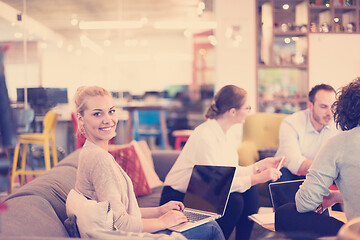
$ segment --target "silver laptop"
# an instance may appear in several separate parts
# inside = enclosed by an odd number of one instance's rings
[[[168,228],[172,231],[182,232],[210,221],[219,218],[224,214],[229,196],[232,183],[236,169],[235,167],[221,166],[195,165],[193,169],[192,173],[183,202],[185,206],[184,213],[190,221]]]

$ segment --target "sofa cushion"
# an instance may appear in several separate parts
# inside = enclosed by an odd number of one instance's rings
[[[7,210],[1,213],[0,226],[0,237],[9,236],[23,236],[30,237],[34,236],[39,237],[68,237],[68,233],[60,220],[48,201],[39,196],[31,195],[8,199],[6,202],[7,206]]]
[[[126,145],[111,145],[111,148],[109,148],[109,153],[112,154],[115,160],[121,167],[125,171],[132,181],[134,189],[135,194],[137,197],[140,196],[151,194],[151,189],[148,184],[139,158],[137,154],[133,145],[131,143]]]
[[[180,151],[176,150],[153,150],[152,153],[152,157],[154,162],[154,166],[155,170],[161,181],[164,181],[166,176],[177,159],[179,155]]]
[[[86,238],[87,234],[86,233],[94,229],[113,230],[114,223],[113,216],[113,212],[110,206],[109,201],[98,202],[94,200],[90,200],[81,194],[72,189],[69,193],[66,203],[66,208],[68,217],[76,216],[76,221],[79,232],[81,237]]]
[[[59,162],[59,164],[54,168],[64,166],[69,166],[73,167],[77,169],[78,164],[78,160],[81,149],[77,149],[77,150],[71,153]]]
[[[150,188],[154,188],[157,187],[162,186],[163,183],[159,178],[155,171],[152,157],[151,152],[146,141],[142,140],[138,142],[134,140],[130,143],[134,146],[136,153],[138,156],[143,170],[148,184]]]
[[[24,196],[32,195],[36,195],[41,197],[49,202],[51,206],[55,211],[60,220],[64,222],[67,217],[65,204],[68,193],[72,188],[74,188],[76,176],[76,169],[73,167],[64,165],[64,166],[54,168],[42,175],[36,178],[32,181],[26,184],[20,188],[6,199],[6,201]]]
[[[160,186],[152,189],[152,194],[144,196],[137,197],[138,205],[141,207],[155,207],[159,206],[163,186]]]

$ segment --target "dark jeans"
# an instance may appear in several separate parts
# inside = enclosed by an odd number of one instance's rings
[[[257,213],[258,209],[258,194],[256,189],[257,188],[253,187],[243,193],[235,192],[230,194],[225,212],[225,214],[220,218],[216,220],[223,232],[226,239],[228,239],[236,226],[236,239],[240,240],[246,239],[250,239],[251,234],[253,225],[253,221],[249,220],[248,216],[252,214]],[[185,194],[174,189],[168,186],[165,186],[162,192],[160,203],[161,205],[171,200],[183,201]]]
[[[286,167],[282,167],[280,171],[281,171],[282,175],[277,181],[278,182],[287,181],[296,180],[305,179],[305,176],[300,176],[292,174],[291,171],[289,171]]]
[[[275,213],[275,230],[277,231],[289,233],[301,233],[305,235],[312,235],[316,237],[329,236],[335,236],[344,223],[334,218],[324,214],[320,214],[313,212],[301,213],[297,212],[296,208],[295,203],[288,203],[278,208],[278,209]]]
[[[217,221],[209,221],[209,222],[183,232],[181,234],[190,240],[225,240],[222,230],[216,222]],[[172,231],[167,229],[157,232],[156,233],[171,235]]]

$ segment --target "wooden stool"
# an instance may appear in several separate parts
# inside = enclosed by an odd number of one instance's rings
[[[44,131],[41,133],[32,133],[22,134],[18,136],[18,140],[14,151],[14,155],[12,171],[10,186],[10,192],[12,191],[15,179],[16,176],[20,176],[20,185],[24,185],[25,175],[38,175],[43,173],[51,168],[50,159],[50,146],[49,141],[52,145],[52,154],[54,166],[56,166],[58,162],[57,158],[57,154],[55,142],[55,133],[57,122],[58,115],[55,111],[50,111],[46,113],[43,122],[43,127]],[[40,170],[26,171],[26,159],[27,153],[26,149],[28,144],[42,144],[44,148],[44,152],[45,170]],[[21,143],[22,145],[22,152],[21,169],[17,170],[18,159]]]
[[[191,134],[192,134],[193,130],[176,130],[172,132],[172,134],[175,138],[175,142],[174,147],[175,150],[179,150],[181,149],[181,145],[182,143],[187,141]]]

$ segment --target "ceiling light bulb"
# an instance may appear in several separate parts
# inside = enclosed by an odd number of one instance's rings
[[[203,2],[199,2],[198,7],[198,9],[204,10],[205,8],[205,3]]]
[[[214,35],[210,35],[209,37],[208,35],[208,39],[210,43],[214,46],[217,44],[217,41],[215,36]]]
[[[339,18],[334,18],[334,22],[337,22],[335,23],[339,22]]]
[[[78,19],[74,18],[72,19],[71,20],[71,24],[72,26],[76,26],[78,23]]]
[[[185,31],[184,29],[184,35],[186,38],[190,38],[192,34],[192,32],[186,29]]]
[[[285,10],[288,10],[289,9],[289,5],[287,4],[285,4],[281,7]]]
[[[14,32],[14,37],[18,39],[22,38],[23,36],[24,35],[20,32],[16,32],[15,34]]]
[[[289,44],[291,41],[291,39],[289,38],[284,38],[284,42],[287,44]]]
[[[206,49],[202,48],[199,50],[199,54],[202,55],[206,55],[207,52]]]

